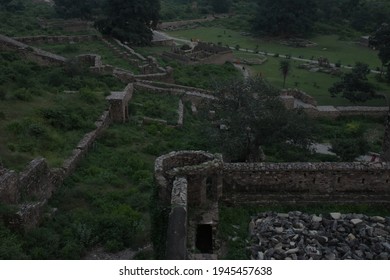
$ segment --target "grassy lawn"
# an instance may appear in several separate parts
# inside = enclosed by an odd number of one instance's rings
[[[296,68],[302,63],[294,60],[290,60],[291,66],[291,71],[286,80],[286,88],[298,88],[302,90],[315,98],[319,105],[349,106],[354,104],[341,96],[331,97],[328,89],[341,78],[323,73],[312,73],[307,70]],[[267,79],[270,83],[279,88],[282,88],[283,84],[283,77],[279,69],[281,58],[268,57],[268,61],[261,65],[250,66],[252,74],[258,74]],[[378,83],[375,79],[374,74],[370,74],[368,79],[378,87],[379,87],[378,91],[383,92],[390,92],[390,86],[384,83]],[[368,106],[385,106],[385,101],[380,99],[376,100],[372,100],[364,103],[355,104],[357,105]]]
[[[45,44],[35,45],[35,46],[47,51],[69,58],[74,57],[78,55],[85,54],[97,54],[101,56],[103,63],[111,65],[131,71],[138,75],[139,69],[128,62],[124,59],[118,56],[107,46],[101,41],[97,40],[98,41],[84,42],[80,42],[72,44]]]
[[[216,43],[221,42],[225,45],[234,46],[238,45],[242,48],[246,48],[253,50],[258,46],[259,50],[272,53],[287,54],[298,57],[299,56],[309,59],[313,56],[316,58],[321,57],[327,57],[333,63],[340,61],[344,65],[354,65],[357,60],[368,64],[373,68],[381,65],[376,52],[367,48],[348,41],[339,41],[337,35],[321,35],[310,39],[319,45],[308,48],[298,48],[282,45],[275,41],[240,35],[240,32],[217,27],[202,27],[194,29],[171,31],[167,32],[169,35],[185,39],[192,39]]]

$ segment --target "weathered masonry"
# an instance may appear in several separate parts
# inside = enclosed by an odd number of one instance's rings
[[[216,258],[215,252],[219,250],[219,245],[216,241],[216,235],[218,223],[218,201],[233,205],[248,204],[287,204],[304,205],[318,203],[354,204],[362,203],[390,205],[390,164],[385,162],[372,164],[354,162],[348,163],[225,163],[220,154],[215,155],[200,151],[182,151],[172,153],[159,157],[155,164],[155,178],[159,188],[159,197],[162,202],[171,207],[167,237],[167,247],[166,258],[173,259],[199,258],[200,253],[203,258]]]

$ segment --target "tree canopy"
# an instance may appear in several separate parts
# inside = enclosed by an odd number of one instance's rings
[[[353,68],[351,72],[343,75],[342,80],[333,84],[333,85],[329,90],[332,96],[341,95],[349,100],[354,103],[359,102],[364,102],[373,98],[383,98],[383,96],[377,94],[373,85],[368,81],[367,76],[370,72],[369,66],[366,64],[358,62]]]
[[[237,161],[260,161],[262,158],[262,146],[280,144],[285,146],[289,145],[306,149],[311,142],[312,127],[306,115],[301,111],[291,110],[287,110],[279,98],[279,91],[272,87],[262,79],[247,79],[245,80],[237,80],[226,83],[217,90],[216,97],[218,97],[218,101],[213,101],[208,104],[206,112],[210,110],[215,112],[215,119],[219,123],[210,130],[211,140],[215,142],[216,146],[220,147],[223,153],[228,160]]]
[[[312,30],[314,22],[316,18],[316,0],[264,0],[258,2],[258,10],[257,15],[254,21],[253,29],[254,33],[261,35],[276,36],[300,36],[309,34]]]
[[[379,50],[378,56],[382,63],[382,65],[387,67],[387,79],[390,83],[390,25],[385,23],[384,23],[374,32],[370,38],[370,45],[374,47]]]
[[[103,34],[115,37],[120,40],[139,45],[144,45],[150,43],[152,36],[152,32],[149,28],[153,28],[157,25],[159,18],[160,0],[88,0],[84,1],[72,0],[55,0],[56,10],[59,15],[65,18],[74,18],[93,19],[95,22],[95,27]]]

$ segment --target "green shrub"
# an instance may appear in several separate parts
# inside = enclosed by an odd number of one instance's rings
[[[82,101],[87,103],[90,104],[96,104],[99,102],[99,98],[96,93],[91,90],[92,89],[86,88],[81,88],[79,92],[79,97]]]
[[[332,146],[331,150],[339,156],[342,161],[352,161],[357,157],[361,155],[365,155],[368,151],[369,150],[369,146],[366,140],[362,137],[357,138],[335,139],[331,142]]]
[[[84,116],[84,114],[81,115],[76,113],[76,108],[56,107],[58,108],[49,108],[41,109],[41,113],[43,118],[48,121],[51,126],[64,130],[73,130],[82,128],[86,126]],[[83,109],[78,110],[83,113]]]
[[[19,88],[13,93],[13,97],[18,100],[25,101],[31,101],[33,100],[33,96],[29,90],[25,88]]]

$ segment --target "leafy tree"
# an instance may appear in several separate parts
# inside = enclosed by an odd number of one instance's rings
[[[216,13],[225,13],[229,12],[230,7],[231,5],[231,1],[229,0],[212,0],[211,3],[213,10]]]
[[[379,50],[378,56],[382,63],[382,68],[387,66],[387,79],[390,83],[390,29],[390,25],[388,24],[382,24],[370,38],[370,45],[374,47]]]
[[[257,16],[254,21],[253,29],[254,33],[261,35],[276,36],[282,36],[289,37],[287,36],[308,35],[311,31],[316,18],[316,0],[263,0],[258,3],[258,9]]]
[[[261,79],[247,79],[245,80],[236,80],[226,83],[219,87],[216,94],[218,101],[213,101],[208,104],[206,112],[210,110],[215,111],[215,117],[219,122],[217,127],[210,128],[210,138],[217,146],[221,148],[223,153],[228,160],[237,161],[258,161],[262,160],[262,146],[271,145],[298,146],[306,149],[311,141],[311,134],[313,129],[306,115],[301,111],[287,110],[281,102],[279,98],[279,92]]]
[[[286,79],[290,71],[290,62],[287,60],[282,60],[280,63],[279,69],[281,72],[283,76],[283,88],[285,88],[285,85]]]
[[[139,45],[144,45],[150,43],[152,36],[152,32],[149,28],[155,28],[158,22],[159,16],[160,4],[159,0],[107,0],[103,8],[103,16],[95,22],[95,25],[101,33],[115,37],[120,40]]]
[[[328,89],[332,96],[341,95],[349,100],[354,103],[359,102],[364,102],[370,99],[375,98],[383,98],[383,96],[376,94],[374,86],[367,80],[367,76],[370,72],[369,66],[366,64],[358,62],[355,66],[350,73],[348,73],[343,76],[341,81],[334,83],[332,87]]]
[[[365,32],[373,32],[380,25],[388,20],[390,15],[390,2],[382,1],[361,1],[352,9],[351,20],[351,26],[357,30]]]
[[[54,0],[55,4],[55,9],[58,15],[64,18],[75,18],[90,19],[96,16],[96,9],[102,4],[103,0],[85,0],[81,1],[77,0]]]
[[[367,142],[364,138],[365,137],[359,136],[361,137],[354,138],[340,139],[336,139],[332,140],[332,149],[330,149],[340,157],[342,161],[352,161],[358,156],[366,154],[369,150],[369,146]]]

